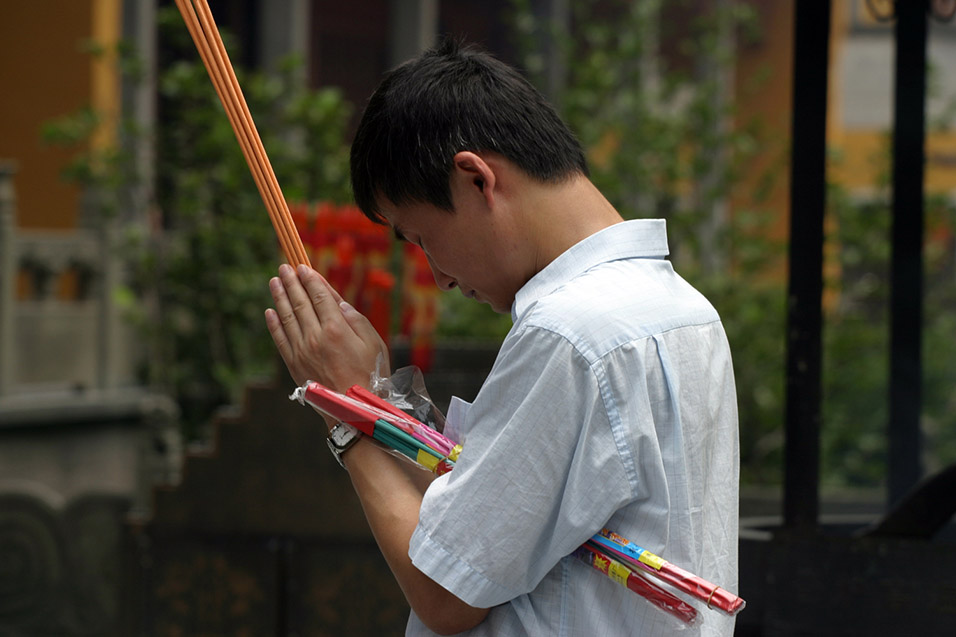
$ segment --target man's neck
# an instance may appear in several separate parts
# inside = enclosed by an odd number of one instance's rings
[[[535,272],[539,271],[575,244],[600,231],[623,220],[618,212],[585,176],[580,175],[559,184],[538,185],[529,189],[523,206],[526,216],[525,222],[529,239],[535,251]]]

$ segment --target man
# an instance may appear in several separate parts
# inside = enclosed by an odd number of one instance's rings
[[[473,406],[456,400],[449,409],[446,433],[464,446],[454,471],[428,483],[408,474],[404,465],[361,438],[341,454],[379,546],[411,606],[408,634],[543,635],[669,635],[674,619],[568,555],[604,526],[670,561],[733,591],[736,585],[738,457],[736,401],[729,347],[713,306],[675,273],[668,260],[663,220],[625,221],[589,180],[581,147],[545,100],[514,70],[483,53],[447,42],[389,73],[368,103],[352,148],[352,182],[357,203],[371,219],[389,224],[397,236],[423,248],[438,284],[512,315],[514,324]],[[296,383],[312,379],[342,391],[354,384],[368,385],[379,354],[388,354],[371,326],[312,269],[284,266],[270,284],[276,308],[265,313],[269,330]],[[731,635],[734,620],[704,609],[704,622],[685,634]]]

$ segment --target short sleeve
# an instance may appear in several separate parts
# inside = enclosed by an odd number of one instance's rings
[[[585,357],[561,336],[541,328],[526,328],[508,338],[490,375],[462,424],[462,452],[454,470],[434,481],[424,496],[419,522],[410,544],[409,556],[419,569],[467,603],[480,607],[491,607],[533,590],[546,574],[597,530],[632,497],[595,374]]]

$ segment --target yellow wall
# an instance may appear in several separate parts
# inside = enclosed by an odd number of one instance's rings
[[[785,241],[789,233],[790,134],[792,109],[793,26],[794,0],[782,0],[773,2],[751,2],[760,17],[760,37],[756,43],[740,42],[735,91],[737,127],[757,126],[756,157],[743,168],[742,180],[735,191],[732,204],[734,210],[755,209],[767,213],[771,237]],[[830,157],[828,164],[828,179],[853,191],[866,192],[889,176],[888,130],[845,128],[843,124],[844,97],[838,62],[849,34],[852,3],[860,0],[836,0],[832,3],[827,138]],[[927,137],[926,191],[956,193],[956,132],[929,131]],[[752,195],[763,184],[770,184],[765,200],[755,202]],[[780,274],[785,271],[785,251],[781,255]],[[886,82],[892,82],[892,69],[887,69]],[[833,267],[829,255],[827,268]]]
[[[828,165],[829,178],[852,191],[867,192],[890,177],[890,146],[891,124],[884,129],[870,128],[846,128],[843,123],[843,96],[840,91],[839,78],[832,76],[828,131],[828,146],[831,151],[831,159]],[[926,142],[925,188],[927,193],[956,192],[956,132],[927,130]],[[834,5],[833,38],[831,42],[831,58],[836,59],[851,27],[849,14],[853,10],[861,22],[877,25],[863,0],[835,0]],[[893,82],[893,68],[886,68],[885,80],[890,86]]]
[[[832,179],[852,190],[868,190],[881,180],[886,180],[890,174],[889,133],[875,130],[845,130],[834,145],[834,158],[828,166]],[[927,193],[956,192],[956,131],[942,132],[932,132],[927,136],[926,147],[925,186]]]
[[[122,5],[121,0],[94,0],[91,23],[92,36],[94,41],[105,47],[105,53],[91,60],[91,73],[90,98],[93,108],[103,116],[103,123],[93,136],[92,142],[95,147],[102,148],[115,144],[120,100],[120,79],[117,69],[115,47],[121,36],[120,29]]]
[[[46,145],[41,139],[41,129],[44,123],[87,105],[114,113],[118,102],[118,82],[113,71],[95,63],[84,47],[92,38],[102,44],[115,43],[119,28],[120,0],[44,0],[32,2],[5,2],[0,22],[0,158],[16,160],[19,169],[15,181],[18,197],[18,226],[33,228],[68,228],[75,225],[79,200],[77,188],[63,182],[60,173],[72,153],[68,150]],[[109,143],[110,134],[100,134],[96,143]]]

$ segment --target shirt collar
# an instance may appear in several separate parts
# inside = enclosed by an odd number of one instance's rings
[[[586,238],[565,251],[529,280],[517,293],[512,308],[513,323],[540,298],[549,294],[580,274],[599,264],[621,259],[638,258],[665,258],[669,253],[667,243],[665,219],[638,219],[614,224]]]

